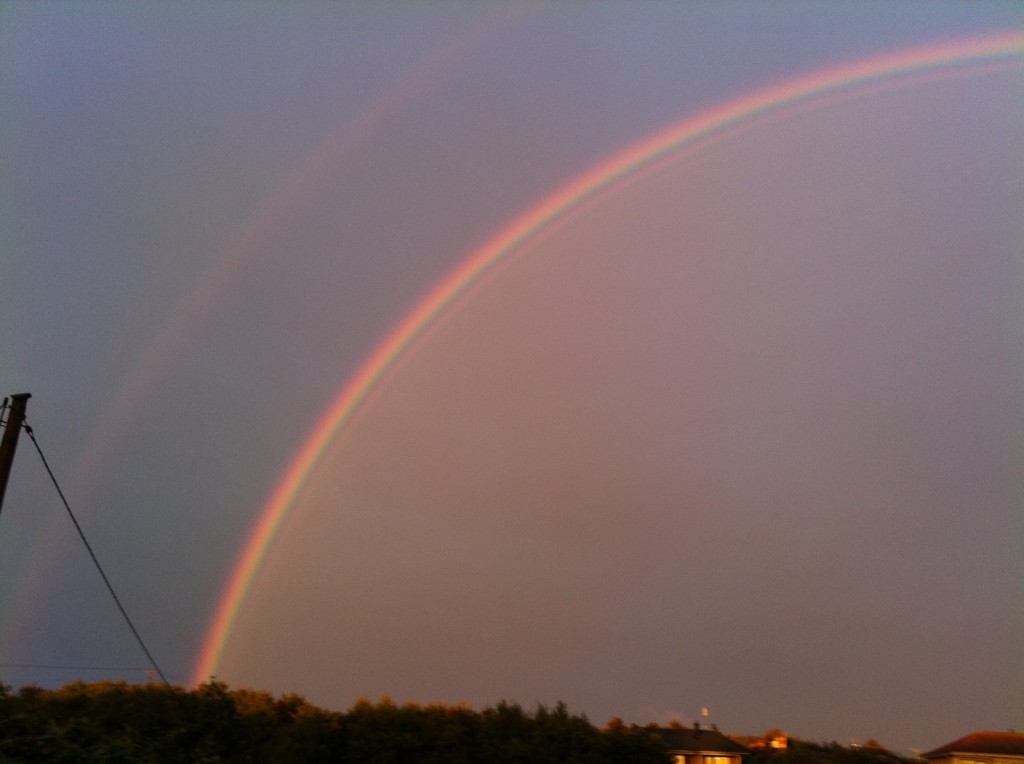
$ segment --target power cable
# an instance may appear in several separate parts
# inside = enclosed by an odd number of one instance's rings
[[[153,668],[165,685],[171,686],[150,652],[121,602],[87,539],[59,485],[34,435],[34,431],[26,422],[23,426],[30,439],[31,439],[56,490],[97,570],[117,607],[142,650]]]
[[[0,663],[0,668],[44,669],[59,670],[98,671],[122,671],[151,672],[152,669],[137,667],[95,666],[67,665],[45,664],[19,663]]]

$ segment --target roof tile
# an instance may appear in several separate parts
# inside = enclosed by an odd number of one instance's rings
[[[933,750],[923,754],[922,758],[932,758],[954,753],[995,754],[1019,756],[1024,756],[1024,733],[984,731],[976,731]]]

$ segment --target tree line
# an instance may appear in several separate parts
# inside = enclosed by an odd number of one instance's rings
[[[583,716],[571,714],[563,703],[528,710],[507,701],[478,711],[460,704],[398,705],[385,697],[376,702],[361,700],[345,713],[323,709],[294,694],[277,696],[261,691],[234,689],[214,680],[192,690],[155,684],[130,684],[123,682],[74,682],[54,691],[31,686],[15,691],[0,684],[0,762],[122,762],[140,763],[293,762],[332,762],[368,764],[466,764],[503,762],[529,764],[667,764],[669,758],[663,745],[645,728],[620,725],[598,730]]]
[[[654,726],[627,725],[617,718],[598,729],[583,716],[570,713],[564,703],[527,710],[507,701],[478,711],[466,705],[395,703],[385,696],[377,701],[359,700],[345,713],[321,708],[294,694],[277,695],[249,689],[230,689],[222,682],[212,681],[191,690],[154,683],[74,682],[54,691],[27,685],[16,692],[0,682],[0,764],[19,762],[104,762],[213,764],[223,762],[328,762],[344,764],[598,764],[668,764],[672,761]],[[770,729],[743,764],[923,764],[920,760],[897,756],[873,740],[859,746],[809,742],[790,737],[787,748],[779,750],[766,745],[779,731]]]
[[[813,742],[790,737],[787,749],[775,750],[768,747],[756,750],[746,759],[745,764],[923,764],[921,759],[904,757],[889,750],[875,740],[869,740],[862,745],[844,746],[836,742]],[[770,737],[770,733],[766,733],[766,737]]]

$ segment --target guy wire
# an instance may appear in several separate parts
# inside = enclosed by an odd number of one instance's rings
[[[113,600],[139,645],[158,676],[169,687],[171,686],[150,652],[121,602],[87,539],[53,473],[34,435],[33,429],[26,422],[23,427],[32,441],[53,484],[83,543]]]

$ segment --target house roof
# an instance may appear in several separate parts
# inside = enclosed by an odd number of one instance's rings
[[[652,730],[666,745],[672,751],[697,753],[750,754],[749,749],[725,736],[716,730],[681,727],[674,728],[656,728]]]
[[[993,754],[1019,756],[1024,756],[1024,733],[1008,732],[976,731],[933,750],[923,754],[922,758],[931,758],[956,753]]]

